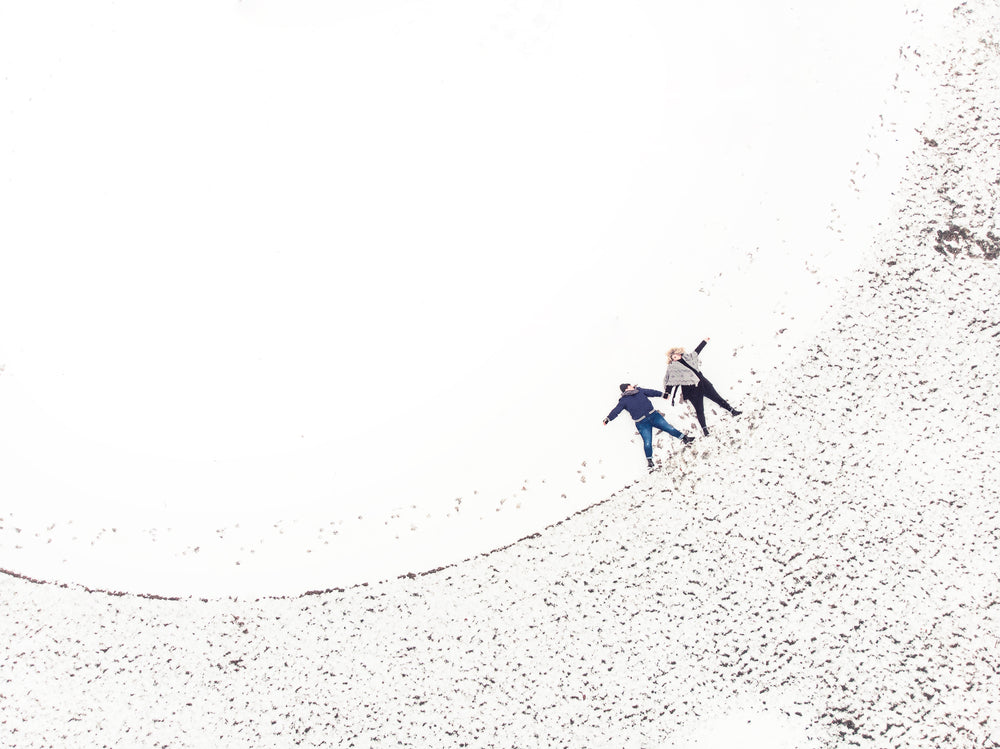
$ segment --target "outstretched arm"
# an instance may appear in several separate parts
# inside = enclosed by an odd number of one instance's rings
[[[608,424],[608,423],[619,415],[624,408],[624,404],[620,401],[616,406],[608,415],[603,421],[604,424]]]
[[[699,354],[704,348],[707,344],[710,339],[711,338],[707,337],[702,340],[694,350],[694,353]]]

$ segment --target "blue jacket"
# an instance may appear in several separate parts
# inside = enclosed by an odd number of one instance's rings
[[[646,388],[640,388],[633,391],[625,391],[616,406],[607,416],[608,421],[612,420],[624,410],[628,411],[635,422],[643,419],[655,410],[649,398],[654,397],[665,397],[663,392]]]

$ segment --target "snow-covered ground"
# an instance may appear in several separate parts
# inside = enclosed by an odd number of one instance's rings
[[[520,538],[608,496],[643,471],[641,451],[625,421],[601,428],[624,379],[658,387],[667,348],[712,337],[706,371],[736,404],[750,397],[760,374],[781,363],[780,341],[806,340],[869,244],[871,222],[882,215],[924,107],[921,78],[898,55],[917,12],[913,3],[840,3],[831,8],[773,2],[672,8],[640,1],[615,4],[424,1],[332,10],[319,3],[249,1],[214,10],[189,1],[158,9],[98,3],[60,8],[20,3],[2,10],[5,122],[2,241],[8,258],[0,283],[0,418],[1,566],[34,577],[108,589],[176,595],[275,594],[376,580],[451,563]],[[680,427],[694,424],[687,410],[665,409]]]
[[[861,199],[836,205],[846,239],[804,272],[821,282],[781,303],[687,321],[676,337],[713,335],[706,363],[747,412],[684,451],[661,447],[662,471],[646,477],[636,444],[598,425],[621,378],[605,371],[609,401],[592,420],[607,455],[620,448],[632,474],[581,512],[562,514],[536,535],[490,553],[461,546],[501,538],[461,515],[411,533],[471,558],[425,575],[416,555],[411,576],[352,587],[332,580],[309,595],[159,598],[37,583],[11,574],[0,578],[4,607],[0,622],[0,729],[8,746],[265,746],[731,746],[1000,747],[997,470],[997,284],[1000,112],[1000,13],[993,3],[973,0],[937,17],[915,12],[897,51],[883,119],[862,141],[886,143],[852,174]],[[94,543],[94,563],[80,576],[101,570],[99,547],[122,545],[119,565],[141,571],[116,579],[199,586],[193,555],[163,554],[170,531],[154,527],[154,538],[108,531]],[[47,527],[21,543],[10,519],[33,511],[20,505],[4,519],[4,554],[45,562],[32,548],[78,549]],[[733,303],[764,276],[749,259],[700,293]],[[645,355],[622,348],[618,360],[641,380],[658,378],[662,350]],[[218,569],[225,569],[235,521],[215,529]],[[285,529],[288,557],[313,532],[291,520]],[[5,466],[29,466],[30,450],[8,439]],[[24,372],[10,362],[0,380],[14,393],[27,388]],[[736,343],[717,331],[725,319],[742,332]],[[231,578],[233,592],[245,583],[247,562]],[[896,166],[876,172],[869,168],[902,156]],[[140,577],[157,564],[169,567],[160,576]],[[786,332],[768,329],[784,311]],[[380,550],[407,548],[403,535]],[[300,565],[298,581],[312,583],[311,571]],[[766,323],[754,339],[753,313]]]

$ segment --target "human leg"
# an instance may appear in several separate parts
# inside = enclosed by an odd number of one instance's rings
[[[655,413],[646,419],[651,422],[651,427],[662,430],[674,437],[679,438],[683,437],[682,433],[666,421],[665,417],[659,413]]]
[[[731,413],[735,410],[717,391],[712,383],[704,378],[701,383],[702,392],[704,397],[709,399],[714,402],[725,410]]]
[[[695,410],[697,420],[703,431],[707,433],[707,427],[705,419],[703,395],[700,385],[684,385],[682,388],[685,400],[691,403]]]
[[[636,427],[643,441],[645,456],[650,461],[652,457],[652,435],[653,425],[649,422],[652,420],[648,417],[636,423]]]

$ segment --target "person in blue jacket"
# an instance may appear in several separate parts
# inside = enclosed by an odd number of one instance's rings
[[[606,425],[624,410],[630,414],[643,440],[644,450],[650,472],[654,469],[652,457],[652,435],[654,427],[682,440],[686,444],[692,442],[694,438],[682,433],[667,422],[662,414],[653,407],[649,397],[667,397],[664,392],[641,387],[637,385],[624,383],[620,385],[621,396],[618,403],[602,422]]]

